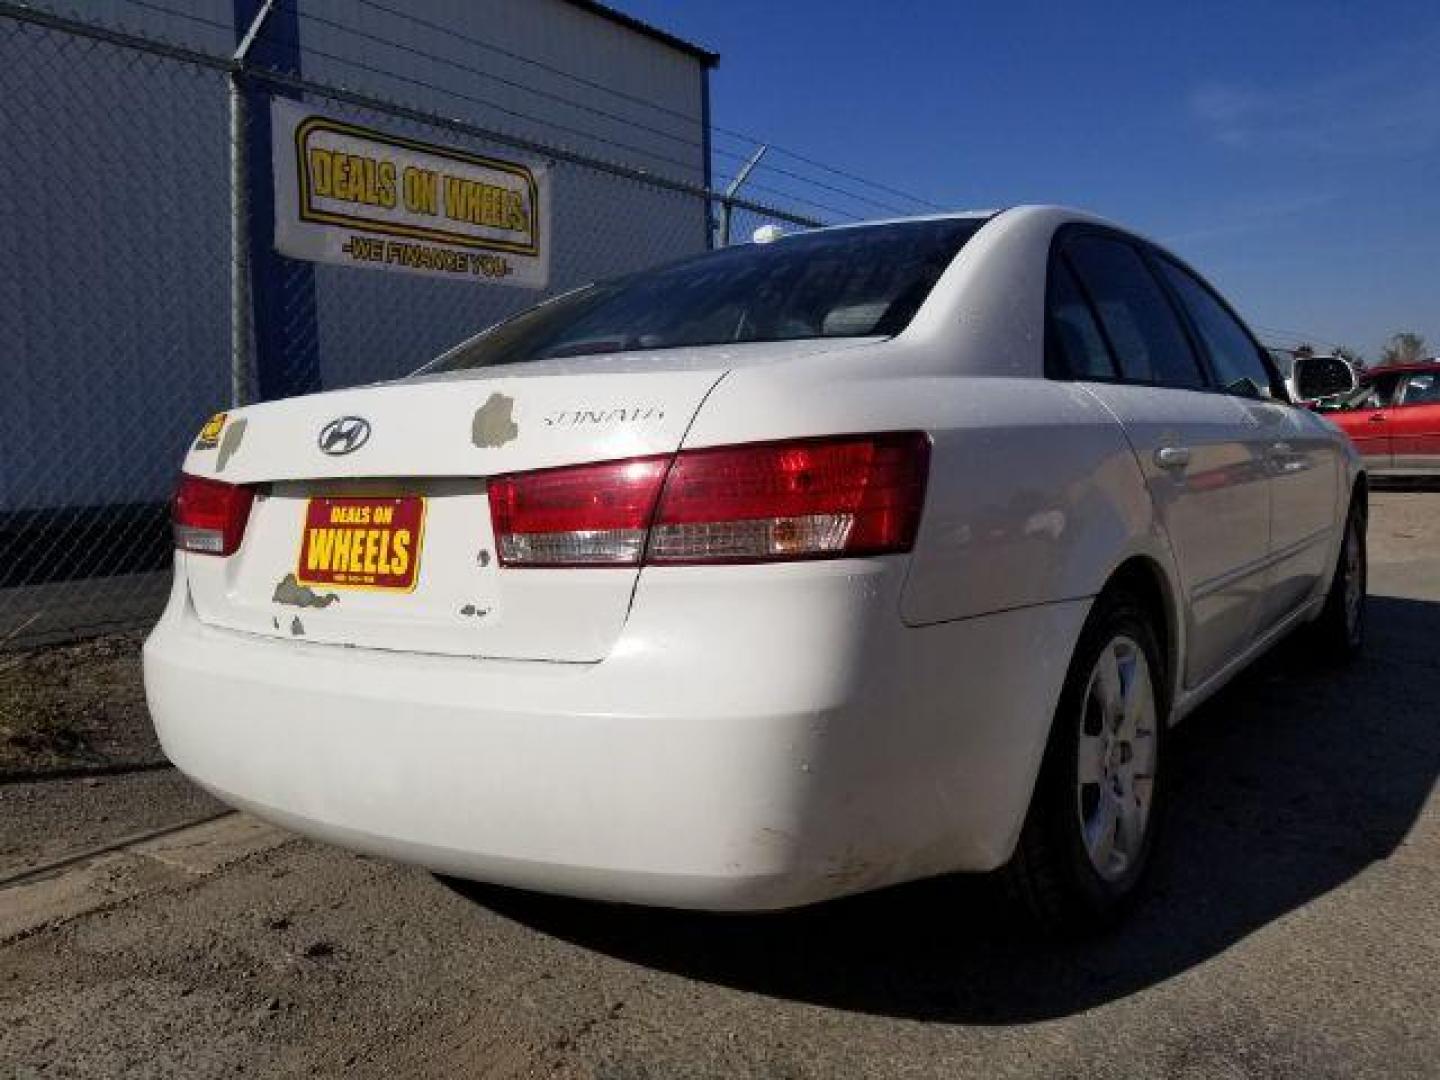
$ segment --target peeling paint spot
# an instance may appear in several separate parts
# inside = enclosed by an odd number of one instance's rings
[[[481,567],[488,567],[491,560],[491,555],[488,550],[482,548],[477,555],[477,561]]]
[[[305,608],[325,608],[340,601],[340,597],[335,593],[318,594],[310,588],[299,584],[293,573],[287,573],[276,585],[272,598],[276,603]]]
[[[513,419],[514,398],[496,392],[492,394],[476,412],[472,422],[472,441],[475,446],[483,448],[497,448],[515,439],[520,431]]]
[[[467,616],[474,615],[476,611],[474,604],[466,604],[460,609],[460,613]]]
[[[290,628],[291,636],[302,636],[306,633],[304,627],[298,615],[293,618]]]
[[[489,609],[478,606],[472,603],[468,603],[461,608],[459,613],[463,616],[482,618],[489,614]]]
[[[239,449],[247,427],[247,420],[243,418],[234,421],[227,426],[220,441],[216,465],[216,473],[223,472],[229,460]]]
[[[279,630],[279,624],[278,617],[272,617],[272,626],[275,630]]]

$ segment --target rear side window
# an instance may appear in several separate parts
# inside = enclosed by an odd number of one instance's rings
[[[1250,397],[1273,397],[1273,389],[1269,371],[1261,357],[1257,346],[1243,327],[1206,286],[1182,268],[1164,257],[1157,260],[1161,272],[1172,287],[1189,316],[1207,352],[1218,383],[1228,392]]]
[[[1440,375],[1426,373],[1410,375],[1403,390],[1400,405],[1434,404],[1440,402]]]
[[[1065,371],[1072,377],[1080,379],[1113,379],[1116,374],[1107,346],[1088,304],[1080,290],[1072,272],[1062,259],[1056,259],[1051,268],[1048,299],[1051,340]]]
[[[1125,380],[1185,388],[1204,387],[1205,378],[1171,304],[1138,252],[1126,243],[1097,236],[1081,236],[1066,244],[1065,253],[1092,301]]]

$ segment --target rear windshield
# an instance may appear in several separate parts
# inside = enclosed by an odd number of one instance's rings
[[[506,321],[422,370],[428,374],[552,358],[718,344],[895,335],[908,324],[949,262],[985,221],[979,218],[902,222],[800,234],[768,243],[733,247],[582,288]]]

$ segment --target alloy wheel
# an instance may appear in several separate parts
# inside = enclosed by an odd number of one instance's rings
[[[1084,845],[1093,868],[1105,881],[1114,882],[1123,878],[1142,858],[1154,795],[1157,711],[1154,687],[1145,652],[1133,638],[1117,634],[1102,651],[1091,673],[1084,698],[1078,746],[1076,801]]]

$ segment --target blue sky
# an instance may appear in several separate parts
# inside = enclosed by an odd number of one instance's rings
[[[951,207],[979,207],[1038,201],[1073,204],[1110,216],[1167,244],[1198,267],[1270,338],[1352,344],[1372,358],[1393,330],[1417,330],[1440,354],[1440,3],[1388,0],[1364,3],[1217,2],[1149,4],[820,0],[613,0],[623,10],[722,53],[721,67],[712,75],[712,114],[718,126],[764,135],[784,146]],[[716,182],[723,184],[736,163],[720,157]],[[779,188],[791,180],[756,176]]]

